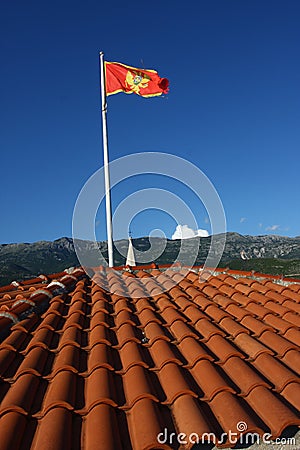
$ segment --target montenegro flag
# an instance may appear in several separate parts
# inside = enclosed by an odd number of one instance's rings
[[[134,93],[143,97],[148,97],[159,96],[168,93],[169,87],[169,81],[165,78],[160,78],[158,74],[155,70],[140,69],[115,62],[109,62],[105,61],[105,68],[106,90],[106,95],[110,95],[122,92],[129,94]]]

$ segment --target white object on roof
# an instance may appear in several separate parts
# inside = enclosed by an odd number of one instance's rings
[[[132,243],[132,239],[133,238],[129,237],[129,242],[127,255],[126,264],[128,266],[136,266],[134,251],[134,248]]]

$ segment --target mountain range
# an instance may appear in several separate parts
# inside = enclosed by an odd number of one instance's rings
[[[247,270],[253,270],[273,274],[281,274],[300,277],[300,236],[292,238],[274,235],[251,236],[230,232],[225,235],[215,235],[216,247],[226,237],[226,245],[219,266]],[[71,266],[76,266],[80,264],[76,255],[73,239],[64,237],[51,242],[43,241],[32,243],[0,244],[0,285],[7,284],[14,280],[18,281],[26,278],[30,278],[37,275],[57,272]],[[160,238],[153,238],[144,237],[132,239],[139,263],[154,261],[159,264],[171,264],[176,260],[180,252],[179,260],[183,263],[189,263],[190,256],[194,249],[199,247],[194,259],[196,265],[204,263],[210,247],[211,237],[205,237],[180,240],[164,240]],[[90,241],[76,240],[77,245],[82,252],[90,255],[92,264],[96,266],[100,264],[98,253],[98,248],[106,259],[107,255],[107,242],[94,243]],[[128,245],[128,240],[124,239],[115,242],[116,247],[114,257],[116,266],[125,264]]]

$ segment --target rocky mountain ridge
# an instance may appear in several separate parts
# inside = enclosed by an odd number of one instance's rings
[[[2,285],[14,279],[23,279],[43,273],[49,273],[59,271],[71,266],[79,265],[72,238],[64,237],[51,242],[43,241],[32,243],[4,244],[0,245],[0,281]],[[300,260],[300,237],[288,237],[273,235],[250,236],[231,232],[226,234],[226,244],[220,265],[227,265],[232,261],[237,261],[242,265],[257,260]],[[133,239],[133,244],[137,254],[137,261],[144,263],[154,261],[160,264],[166,264],[174,262],[180,253],[179,260],[183,263],[188,263],[188,258],[192,250],[199,247],[198,251],[195,257],[195,264],[204,264],[210,247],[211,237],[205,237],[182,240],[165,240],[161,238],[153,238],[143,237]],[[107,243],[76,240],[77,247],[83,252],[90,254],[93,265],[100,265],[98,249],[106,259],[107,255]],[[124,239],[115,242],[115,265],[121,265],[125,264],[128,245],[128,240]],[[215,244],[217,252],[225,235],[215,235]]]

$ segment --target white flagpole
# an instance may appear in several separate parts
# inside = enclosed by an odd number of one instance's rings
[[[104,57],[104,53],[102,51],[99,55],[100,59],[101,85],[102,113],[102,123],[103,145],[104,168],[105,186],[106,215],[107,237],[108,251],[108,255],[109,267],[113,267],[114,263],[113,258],[113,252],[112,219],[111,206],[110,183],[109,163],[108,152],[107,127],[107,106],[106,97],[105,80]]]

